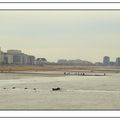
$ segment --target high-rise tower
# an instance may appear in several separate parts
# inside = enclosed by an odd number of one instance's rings
[[[104,56],[103,61],[103,65],[110,65],[110,57],[108,56]]]

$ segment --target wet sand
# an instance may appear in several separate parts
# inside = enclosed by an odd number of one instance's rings
[[[75,71],[88,72],[98,72],[105,73],[103,72],[112,73],[120,73],[120,66],[50,66],[52,65],[48,66],[48,65],[46,66],[42,66],[44,67],[38,66],[0,66],[0,72],[12,72],[19,71],[17,72],[22,71],[20,72],[29,71],[37,71],[35,72],[40,71],[69,71],[67,72],[71,71]]]
[[[120,109],[120,74],[118,73],[106,73],[109,75],[105,76],[68,76],[50,77],[34,76],[22,74],[13,74],[1,73],[0,76],[0,109]],[[54,87],[59,87],[62,89],[59,91],[52,91],[53,86]]]

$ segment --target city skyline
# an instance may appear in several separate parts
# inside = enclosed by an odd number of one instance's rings
[[[70,59],[65,59],[67,58],[63,59],[59,59],[61,58],[57,59],[57,61],[47,61],[47,59],[43,56],[41,56],[37,57],[33,54],[24,53],[22,50],[14,49],[8,49],[5,51],[2,50],[0,46],[0,60],[1,62],[1,58],[4,62],[4,58],[5,56],[9,58],[6,59],[10,60],[11,63],[11,56],[9,55],[17,54],[15,55],[20,55],[21,56],[22,55],[23,58],[23,56],[23,54],[25,58],[27,56],[28,57],[32,56],[30,57],[35,58],[33,60],[41,62],[41,59],[45,59],[45,61],[49,62],[47,63],[51,62],[58,63],[62,61],[66,62],[66,61],[70,62],[68,61],[85,61],[93,63],[91,64],[96,64],[96,63],[100,64],[100,63],[104,65],[110,65],[111,64],[112,65],[113,64],[114,66],[117,60],[118,64],[120,64],[120,57],[116,57],[116,59],[115,60],[111,60],[111,57],[109,56],[103,56],[102,61],[98,61],[94,62],[86,59],[87,60],[78,58]],[[2,53],[4,57],[2,58],[1,54],[2,56]],[[22,58],[20,58],[20,59],[24,59]],[[12,60],[13,62],[13,57]],[[6,56],[7,55],[9,56]]]
[[[118,56],[119,58],[119,46],[120,42],[119,38],[120,26],[120,12],[118,11],[8,11],[0,11],[0,19],[1,17],[0,24],[0,43],[3,51],[6,51],[8,49],[19,49],[26,53],[35,55],[37,57],[44,57],[48,59],[50,61],[56,61],[59,59],[79,59],[88,60],[92,62],[96,62],[98,61],[102,62],[103,58],[103,56],[110,56],[112,61],[114,61]]]

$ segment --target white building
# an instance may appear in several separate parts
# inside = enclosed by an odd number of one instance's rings
[[[13,55],[6,53],[4,53],[4,62],[2,63],[7,64],[13,64]]]
[[[0,64],[8,64],[23,65],[33,65],[34,63],[35,57],[33,56],[22,53],[22,51],[20,50],[7,50],[7,53],[3,52],[0,50]]]
[[[9,50],[6,52],[13,55],[13,62],[14,64],[25,65],[33,65],[34,63],[35,57],[33,56],[22,53],[21,50]]]
[[[21,52],[23,51],[19,50],[7,50],[7,52],[2,52],[0,48],[0,64],[3,65],[8,65],[6,64],[11,65],[9,64],[13,65],[11,64],[16,65],[40,65],[41,66],[47,63],[47,60],[44,58],[37,58],[35,61],[35,57],[31,55],[28,55]]]
[[[4,54],[1,50],[0,52],[0,64],[3,64],[4,62]]]
[[[119,66],[120,66],[120,57],[117,57],[116,60],[116,65]]]

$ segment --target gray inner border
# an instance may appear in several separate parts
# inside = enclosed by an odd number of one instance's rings
[[[0,2],[1,3],[120,3],[120,2]]]
[[[119,11],[120,13],[120,9],[0,9],[0,13],[2,11]],[[0,111],[117,111],[115,112],[120,111],[120,109],[0,109]],[[16,117],[12,116],[14,117],[0,117],[1,118],[120,118],[120,116],[112,117],[107,116],[105,117],[100,117],[102,116],[97,117],[91,116],[93,117],[77,117],[79,116],[75,117],[68,117],[70,116],[62,117],[53,117],[55,116],[49,117],[28,117],[30,116],[24,117]],[[13,3],[17,3],[19,2],[15,2]],[[19,3],[23,3],[25,2],[21,2]],[[103,3],[105,2],[101,2],[99,3]],[[3,2],[6,3],[8,2]],[[48,2],[43,2],[46,3]],[[54,2],[57,3],[59,2]],[[117,2],[112,2],[115,3]],[[27,1],[26,3],[28,3]],[[63,1],[62,3],[64,3]],[[87,3],[86,1],[85,3]],[[119,1],[118,3],[120,3]]]
[[[120,9],[0,9],[0,13],[2,11],[119,11],[120,13]]]

